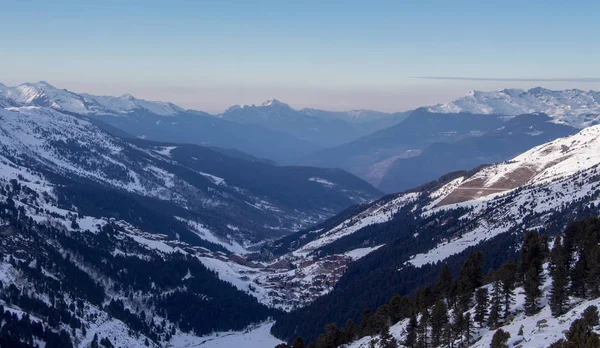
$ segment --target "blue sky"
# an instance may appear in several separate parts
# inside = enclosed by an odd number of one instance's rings
[[[289,0],[273,1],[143,1],[1,0],[0,24],[4,31],[0,38],[0,81],[11,86],[26,81],[45,80],[59,87],[76,91],[116,95],[128,92],[140,97],[173,101],[181,105],[215,112],[237,103],[253,104],[273,96],[296,107],[308,106],[334,109],[367,108],[392,111],[445,101],[461,95],[471,89],[525,88],[540,85],[550,88],[600,89],[600,21],[596,20],[600,9],[599,1],[400,1],[293,1]],[[419,79],[415,77],[464,77],[477,80]],[[579,81],[578,78],[597,78],[592,81]],[[498,81],[486,78],[517,79]]]

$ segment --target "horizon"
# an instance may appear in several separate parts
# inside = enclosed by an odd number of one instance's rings
[[[0,59],[0,75],[7,84],[14,85],[29,81],[46,80],[69,90],[105,95],[132,94],[147,100],[168,100],[185,108],[218,113],[232,105],[249,104],[275,96],[296,108],[308,107],[335,111],[365,109],[394,112],[456,99],[470,90],[499,90],[505,88],[600,89],[600,47],[594,44],[600,25],[593,17],[600,9],[600,3],[545,1],[518,2],[432,1],[427,2],[349,1],[344,3],[309,1],[296,3],[267,0],[252,3],[243,1],[215,2],[110,1],[81,3],[74,0],[42,1],[8,1],[0,15],[0,19],[8,27],[19,29],[0,38],[0,43],[11,51]]]
[[[306,106],[296,106],[289,103],[285,100],[275,97],[270,97],[259,103],[245,104],[233,104],[220,111],[214,112],[196,108],[187,108],[181,105],[166,99],[147,99],[128,92],[119,95],[97,94],[96,96],[119,98],[128,96],[132,96],[136,99],[152,102],[165,103],[170,103],[187,110],[205,112],[213,116],[219,116],[231,108],[238,107],[259,107],[273,100],[286,105],[295,110],[312,109],[335,112],[370,111],[379,112],[389,114],[412,111],[418,108],[432,106],[449,103],[466,96],[472,92],[479,92],[486,93],[504,91],[502,90],[516,89],[526,91],[537,88],[547,89],[551,91],[576,90],[587,92],[597,92],[600,90],[592,89],[573,88],[557,89],[546,88],[540,85],[528,88],[514,88],[508,87],[491,90],[483,90],[471,89],[459,96],[450,100],[446,100],[424,105],[419,105],[413,108],[402,110],[397,110],[387,111],[367,108],[343,109],[322,108]],[[79,95],[85,94],[96,95],[86,91],[77,91],[59,86],[44,80],[34,82],[28,81],[17,84],[7,84],[0,81],[0,86],[4,86],[10,88],[14,88],[22,85],[33,84],[45,84],[53,88],[60,90],[64,90]]]

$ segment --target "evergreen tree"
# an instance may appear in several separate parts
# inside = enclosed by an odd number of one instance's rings
[[[396,339],[390,334],[389,329],[390,328],[385,328],[381,334],[381,337],[379,343],[379,348],[398,348],[398,343]]]
[[[305,344],[303,338],[301,337],[297,337],[294,341],[292,345],[292,348],[305,348]]]
[[[458,285],[459,301],[459,309],[464,311],[468,310],[471,305],[474,290],[482,285],[483,277],[483,273],[482,268],[484,259],[482,253],[478,252],[470,255],[464,263],[461,269]]]
[[[427,348],[428,346],[428,332],[429,314],[427,310],[423,310],[425,311],[422,311],[421,316],[419,320],[419,326],[417,343],[417,347],[420,348]]]
[[[514,290],[516,285],[517,277],[517,272],[518,268],[516,263],[514,260],[510,260],[501,266],[496,275],[501,283],[502,294],[503,296],[504,314],[504,318],[506,318],[510,311],[510,307],[513,301],[514,294]]]
[[[98,337],[97,333],[95,333],[92,341],[90,347],[93,348],[99,348]]]
[[[506,332],[501,329],[498,329],[493,336],[491,341],[490,348],[508,348],[508,341],[510,337],[510,333]]]
[[[588,296],[591,298],[596,298],[600,297],[600,245],[596,244],[591,248],[589,257],[587,258],[588,264],[587,268],[588,272],[585,282],[586,283]]]
[[[431,324],[431,342],[432,346],[436,347],[440,345],[442,336],[444,338],[444,331],[448,325],[448,310],[444,301],[439,299],[434,306],[432,311],[430,320]]]
[[[538,309],[538,301],[542,294],[540,287],[541,287],[541,281],[539,271],[533,264],[526,273],[523,287],[525,292],[525,301],[524,306],[526,315],[532,315],[536,313]]]
[[[501,303],[501,287],[500,283],[497,279],[493,284],[490,305],[490,310],[488,318],[488,325],[491,329],[498,327],[500,319]]]
[[[552,286],[550,293],[549,303],[553,316],[556,317],[566,313],[568,299],[567,286],[568,286],[567,273],[565,267],[565,260],[564,250],[562,246],[560,237],[556,237],[553,248],[550,254],[551,259],[550,262],[551,268],[550,266],[552,281]]]
[[[526,234],[520,251],[520,255],[518,269],[520,275],[523,282],[525,281],[526,275],[533,266],[541,274],[544,255],[544,245],[543,240],[536,231],[531,231]]]
[[[450,342],[454,341],[458,339],[459,339],[461,343],[463,342],[463,338],[465,325],[464,321],[465,319],[462,311],[458,310],[454,311],[452,328],[453,334],[453,338]]]
[[[444,299],[448,298],[449,293],[452,282],[452,276],[448,267],[447,264],[444,264],[439,274],[437,283],[434,287],[434,294],[439,298],[444,298]]]
[[[412,310],[406,329],[406,335],[404,343],[403,343],[406,347],[411,348],[416,348],[417,344],[417,335],[419,328],[416,312]]]
[[[344,332],[344,340],[347,342],[351,342],[358,338],[358,328],[357,326],[352,319],[348,319],[345,326],[343,330]]]
[[[600,321],[598,309],[595,305],[591,305],[586,308],[582,314],[582,318],[586,323],[589,327],[593,328],[599,325]]]
[[[488,292],[486,288],[480,287],[476,292],[475,296],[476,300],[475,315],[474,319],[479,325],[479,327],[483,327],[486,322],[488,303]]]
[[[465,340],[467,346],[469,346],[471,342],[471,338],[473,337],[474,331],[473,323],[471,315],[471,313],[467,312],[464,316],[464,328],[463,332]]]
[[[579,253],[579,257],[572,270],[570,276],[571,282],[570,291],[574,296],[581,297],[586,297],[585,280],[587,277],[588,272],[587,268],[587,264],[586,260],[585,255]]]

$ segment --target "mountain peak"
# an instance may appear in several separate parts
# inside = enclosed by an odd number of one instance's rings
[[[262,103],[262,106],[274,106],[289,107],[289,105],[281,102],[278,100],[274,98],[271,98],[266,101],[267,102]]]

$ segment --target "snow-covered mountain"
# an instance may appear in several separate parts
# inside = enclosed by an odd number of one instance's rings
[[[91,183],[110,189],[168,202],[184,209],[178,216],[190,220],[205,220],[202,225],[227,242],[254,242],[268,236],[288,232],[315,222],[353,203],[377,197],[377,191],[365,183],[342,171],[307,168],[281,167],[258,162],[249,162],[229,157],[205,148],[191,145],[154,143],[141,140],[126,140],[110,135],[85,119],[44,107],[28,106],[0,109],[0,155],[10,162],[40,173]],[[289,199],[297,189],[302,189],[302,195]],[[264,173],[249,178],[243,172]],[[205,217],[191,217],[202,210]],[[316,182],[313,178],[319,178],[329,185]],[[226,225],[237,226],[235,232]]]
[[[48,107],[58,110],[85,115],[101,115],[120,116],[129,114],[138,111],[144,110],[156,115],[165,116],[172,116],[185,111],[185,110],[171,103],[154,101],[147,101],[142,99],[138,99],[129,94],[118,97],[106,96],[96,96],[88,94],[79,94],[63,89],[59,89],[44,81],[34,83],[26,83],[13,87],[8,87],[0,84],[0,98],[11,100],[17,105],[26,105]]]
[[[487,92],[477,91],[470,91],[463,97],[448,103],[428,107],[428,111],[439,113],[449,113],[468,112],[478,114],[487,114],[514,115],[533,113],[539,112],[547,114],[554,118],[555,122],[581,128],[600,123],[600,92],[574,89],[556,91],[538,87],[527,90],[515,89],[505,89],[498,91]]]
[[[574,135],[558,139],[533,148],[505,162],[447,174],[437,180],[405,192],[388,196],[378,201],[351,209],[315,227],[282,239],[273,246],[281,258],[293,260],[294,256],[317,260],[364,250],[366,254],[348,266],[347,270],[331,288],[328,295],[277,322],[273,330],[280,337],[291,337],[291,328],[310,337],[331,322],[343,324],[347,318],[358,322],[364,307],[376,308],[396,293],[409,294],[437,277],[442,262],[459,269],[467,254],[481,250],[494,268],[514,255],[526,231],[535,229],[547,234],[561,233],[568,222],[600,214],[600,125],[586,128]]]

